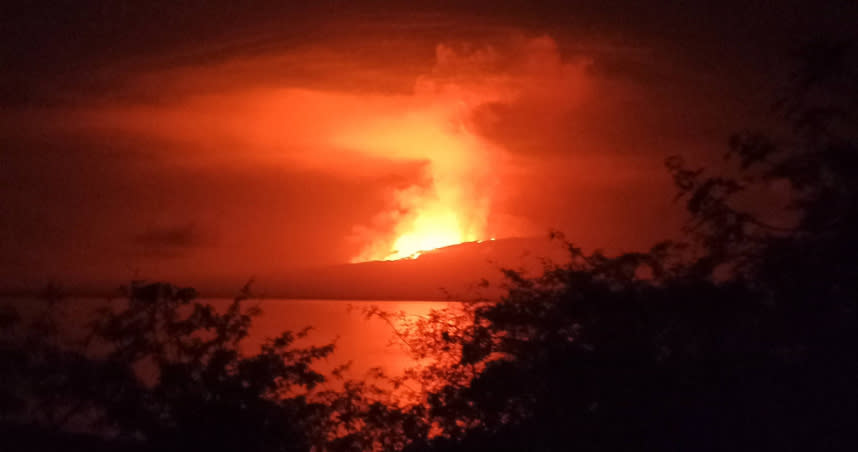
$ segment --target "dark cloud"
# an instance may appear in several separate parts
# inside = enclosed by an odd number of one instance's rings
[[[488,223],[491,233],[538,233],[555,226],[587,245],[624,248],[641,247],[675,229],[670,182],[660,167],[664,155],[693,153],[702,161],[721,152],[728,132],[765,121],[769,102],[790,65],[789,48],[816,34],[849,34],[858,17],[858,3],[848,0],[763,2],[751,1],[650,3],[646,2],[488,1],[442,2],[249,2],[187,0],[142,2],[108,0],[7,2],[0,10],[0,282],[49,278],[84,281],[122,279],[135,267],[148,276],[210,281],[218,275],[236,282],[249,275],[299,266],[349,261],[363,246],[354,239],[382,213],[409,207],[394,197],[430,179],[434,134],[420,135],[420,152],[363,143],[361,132],[389,123],[393,133],[409,127],[407,112],[433,94],[478,93],[466,119],[478,142],[503,150],[480,162],[487,170],[471,172],[468,196],[490,185],[494,191]],[[330,138],[350,126],[348,141]]]
[[[820,33],[850,33],[858,8],[851,0],[783,0],[774,5],[770,1],[662,2],[656,5],[647,2],[487,1],[436,2],[354,1],[303,2],[207,0],[138,1],[120,0],[38,0],[3,3],[0,18],[0,99],[6,105],[52,105],[78,98],[73,93],[83,92],[90,96],[114,94],[115,83],[131,73],[156,68],[208,64],[240,55],[251,55],[292,50],[310,45],[354,44],[351,50],[365,58],[376,54],[376,66],[390,66],[390,46],[396,47],[397,60],[414,55],[413,63],[431,56],[431,44],[446,41],[488,42],[512,29],[534,34],[547,33],[563,41],[563,52],[592,54],[595,41],[609,40],[668,52],[705,71],[751,64],[756,70],[779,65],[780,51],[798,36]],[[605,71],[635,71],[620,58],[612,61],[602,58]],[[307,73],[307,82],[313,82],[312,73]],[[301,72],[303,68],[293,67],[290,72]],[[398,50],[410,47],[410,54]]]
[[[206,244],[204,232],[194,223],[155,227],[151,227],[134,237],[134,242],[142,247],[144,254],[157,257],[174,257],[191,252],[195,249]]]

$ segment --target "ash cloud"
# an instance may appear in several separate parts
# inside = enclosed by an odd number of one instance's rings
[[[558,227],[582,245],[630,250],[667,236],[682,219],[672,217],[672,187],[660,164],[669,154],[721,155],[726,135],[767,113],[774,81],[789,63],[785,56],[795,39],[820,32],[852,30],[858,4],[847,0],[818,1],[810,14],[798,13],[801,0],[791,0],[773,11],[765,2],[726,1],[715,4],[627,5],[473,1],[439,6],[437,2],[376,3],[358,8],[336,1],[308,7],[265,1],[241,8],[219,1],[179,0],[166,12],[156,4],[125,2],[26,2],[3,9],[0,30],[0,131],[3,159],[0,168],[0,280],[115,278],[126,265],[189,283],[215,274],[234,279],[299,266],[347,262],[371,243],[388,250],[398,224],[413,220],[416,208],[440,196],[473,214],[472,227],[488,236],[533,235]],[[189,217],[218,238],[199,247],[181,229]],[[179,229],[155,234],[146,225]]]

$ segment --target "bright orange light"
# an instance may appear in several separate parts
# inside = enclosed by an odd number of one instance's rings
[[[390,260],[418,257],[422,252],[468,241],[477,240],[475,236],[467,234],[460,225],[457,215],[448,208],[438,212],[434,211],[421,212],[415,220],[411,231],[399,236],[393,244],[393,252],[383,260]]]
[[[588,76],[587,64],[564,62],[554,42],[548,37],[521,40],[515,39],[499,49],[438,45],[433,69],[414,80],[413,92],[378,92],[374,89],[315,89],[295,80],[281,85],[254,82],[222,90],[219,85],[232,86],[232,75],[221,81],[223,74],[253,74],[314,58],[310,56],[273,55],[230,62],[208,68],[179,69],[153,75],[140,81],[142,93],[175,85],[177,101],[167,104],[121,104],[91,109],[74,116],[85,126],[99,130],[119,130],[174,142],[190,149],[212,151],[181,153],[182,163],[232,165],[237,161],[234,149],[242,149],[241,161],[305,170],[347,179],[368,177],[372,188],[387,184],[371,198],[378,206],[368,217],[357,219],[346,237],[354,251],[352,262],[415,258],[425,251],[466,242],[486,240],[499,231],[507,234],[501,215],[491,216],[493,198],[505,192],[497,180],[502,170],[512,167],[499,133],[491,132],[505,125],[506,106],[521,105],[527,111],[547,111],[566,122],[566,112],[579,104]],[[520,161],[526,162],[523,151],[531,147],[530,141],[514,139]],[[514,137],[533,126],[542,131],[541,124],[512,125]],[[218,82],[196,94],[195,85],[203,79]],[[408,69],[398,76],[413,77],[413,69]]]
[[[438,248],[486,238],[487,219],[494,187],[491,175],[492,164],[501,151],[468,129],[466,118],[471,110],[461,95],[449,96],[432,93],[424,96],[416,96],[413,104],[407,106],[404,114],[398,111],[392,114],[367,117],[353,126],[341,128],[332,139],[337,146],[357,148],[378,156],[417,160],[424,163],[425,177],[409,186],[394,190],[389,206],[379,217],[375,231],[368,234],[367,246],[352,261],[392,260],[418,257],[422,252]]]

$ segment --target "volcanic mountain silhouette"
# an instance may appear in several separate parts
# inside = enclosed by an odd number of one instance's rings
[[[560,261],[566,256],[563,247],[545,238],[508,238],[488,241],[462,243],[425,252],[416,258],[391,261],[376,261],[297,270],[284,275],[260,280],[260,284],[269,296],[292,298],[401,300],[421,300],[472,299],[476,297],[491,297],[498,294],[502,268],[531,271],[540,270],[543,257]]]

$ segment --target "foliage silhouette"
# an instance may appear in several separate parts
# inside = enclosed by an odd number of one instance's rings
[[[249,283],[223,313],[209,305],[195,302],[196,291],[167,284],[135,282],[125,289],[127,304],[103,308],[82,342],[75,344],[58,337],[57,322],[59,299],[49,299],[48,309],[26,328],[10,328],[17,319],[13,312],[3,316],[8,324],[0,348],[3,358],[3,422],[7,443],[25,449],[40,444],[49,449],[60,446],[74,436],[91,448],[146,450],[307,450],[312,442],[314,418],[326,415],[324,406],[308,401],[307,393],[326,379],[311,368],[314,362],[329,355],[334,346],[296,348],[293,343],[307,332],[286,332],[267,341],[256,354],[242,354],[240,346],[258,309],[242,305],[250,295]],[[53,435],[55,444],[43,445],[44,435]],[[78,430],[91,436],[61,434]]]
[[[689,213],[687,243],[664,242],[647,252],[608,257],[599,252],[587,254],[555,234],[569,249],[571,260],[564,264],[546,263],[543,273],[534,278],[506,269],[507,293],[499,303],[473,302],[458,311],[439,312],[398,332],[417,358],[433,361],[408,375],[422,390],[420,399],[428,414],[422,421],[433,429],[432,437],[414,438],[407,450],[853,450],[857,445],[858,406],[855,386],[858,283],[858,148],[858,69],[854,47],[842,42],[812,42],[786,96],[775,104],[775,113],[789,125],[790,134],[776,139],[755,131],[733,135],[725,159],[730,166],[721,175],[687,167],[678,156],[665,161]],[[789,198],[783,209],[772,209],[779,198]]]
[[[373,308],[365,314],[387,320],[419,364],[401,377],[344,382],[342,390],[315,390],[326,379],[311,366],[331,353],[333,346],[297,348],[294,342],[307,332],[284,333],[251,355],[239,349],[257,310],[243,307],[249,285],[223,313],[194,300],[196,292],[166,284],[135,283],[126,288],[127,304],[102,311],[80,345],[60,339],[61,290],[46,290],[47,310],[29,323],[8,307],[0,312],[0,430],[6,443],[36,450],[76,447],[94,450],[419,450],[442,451],[507,450],[855,450],[858,401],[855,384],[858,283],[858,120],[858,73],[854,46],[846,42],[818,41],[808,47],[787,96],[777,102],[775,112],[789,127],[784,136],[748,131],[732,136],[725,159],[729,167],[719,174],[688,168],[679,156],[665,161],[689,214],[687,243],[661,242],[647,252],[611,256],[584,252],[554,233],[569,251],[568,263],[547,263],[538,277],[506,269],[506,294],[498,303],[480,299],[412,320]]]

